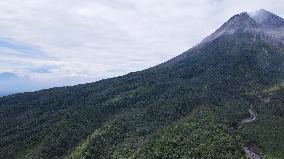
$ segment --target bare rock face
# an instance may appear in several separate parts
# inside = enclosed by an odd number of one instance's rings
[[[253,35],[251,39],[252,42],[258,39],[270,44],[276,47],[282,47],[284,44],[284,19],[263,9],[253,13],[244,12],[236,15],[231,18],[212,34],[207,37],[197,45],[189,50],[178,56],[158,66],[159,67],[164,67],[172,65],[188,57],[193,52],[201,48],[205,45],[213,41],[222,36],[227,35],[242,34],[246,34]]]
[[[201,43],[202,44],[209,42],[217,38],[222,35],[227,34],[233,34],[238,32],[251,33],[258,35],[260,35],[267,40],[272,40],[273,42],[277,41],[283,43],[284,43],[284,19],[263,9],[253,13],[248,13],[246,12],[235,15],[224,24],[215,32],[211,35],[204,39]]]
[[[256,28],[258,28],[259,27],[257,22],[249,16],[249,14],[245,12],[233,16],[232,18],[231,18],[218,29],[212,34],[204,39],[200,44],[202,44],[210,42],[214,40],[222,35],[227,34],[233,34],[237,32],[250,32]]]
[[[280,17],[263,9],[261,10],[260,10],[256,12],[252,13],[248,13],[250,17],[256,21],[257,23],[267,27],[268,28],[272,28],[277,29],[282,27],[283,29],[284,23],[284,19],[283,19]]]
[[[275,39],[273,40],[279,41],[282,43],[284,43],[284,19],[274,14],[262,9],[254,13],[249,13],[250,17],[258,23],[259,27],[259,28],[257,31],[273,38]]]

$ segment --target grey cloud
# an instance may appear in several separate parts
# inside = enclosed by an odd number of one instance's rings
[[[125,0],[35,0],[11,0],[0,2],[0,37],[9,37],[40,48],[54,59],[34,60],[27,59],[28,62],[22,59],[9,57],[2,59],[6,64],[0,63],[0,69],[8,71],[11,70],[40,80],[47,81],[51,80],[50,77],[55,78],[54,81],[65,81],[65,85],[71,82],[67,79],[71,77],[76,81],[78,78],[78,83],[84,81],[94,81],[98,79],[120,75],[130,72],[147,68],[163,62],[183,52],[196,44],[219,27],[233,15],[245,11],[254,11],[263,8],[273,12],[283,17],[284,15],[284,1],[274,0],[269,1],[263,0],[234,0],[230,1],[220,0],[202,0],[198,1],[180,0],[145,0],[141,1]],[[55,68],[45,69],[45,67],[51,65],[57,66]]]
[[[35,58],[46,58],[47,56],[47,54],[43,51],[38,48],[34,47],[36,46],[31,46],[27,44],[18,42],[13,40],[14,39],[0,38],[0,54],[12,54],[17,56],[21,56]]]

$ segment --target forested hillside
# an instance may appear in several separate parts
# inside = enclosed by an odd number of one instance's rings
[[[257,34],[240,29],[233,34],[224,34],[203,43],[168,62],[143,71],[131,73],[120,77],[103,80],[88,84],[70,87],[54,88],[31,93],[17,94],[0,98],[0,158],[35,158],[154,158],[245,158],[244,146],[248,146],[261,153],[268,158],[284,158],[284,119],[283,115],[284,91],[284,45],[280,42],[273,42],[262,34]],[[237,129],[238,123],[249,115],[248,109],[252,108],[257,114],[257,120]]]

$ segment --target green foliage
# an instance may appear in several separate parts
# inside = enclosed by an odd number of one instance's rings
[[[183,119],[169,127],[164,130],[152,139],[147,143],[142,146],[142,149],[132,158],[145,158],[149,159],[166,158],[172,159],[179,158],[240,158],[244,158],[244,155],[242,151],[242,143],[240,137],[235,135],[228,132],[228,128],[219,121],[214,113],[210,112],[202,112],[201,116],[196,119]]]
[[[246,125],[240,130],[240,133],[246,141],[246,144],[250,145],[256,149],[264,154],[265,158],[283,158],[284,154],[284,117],[284,102],[283,98],[284,94],[284,88],[278,90],[273,92],[267,92],[261,96],[258,96],[260,101],[257,108],[258,112],[257,116],[257,120],[253,123]],[[271,88],[275,88],[274,84]]]
[[[237,158],[243,156],[240,139],[231,129],[239,122],[248,115],[248,109],[252,104],[259,113],[257,121],[235,133],[240,134],[247,144],[257,145],[264,155],[283,157],[282,149],[283,141],[283,96],[282,87],[270,88],[282,82],[284,78],[283,64],[284,56],[282,45],[276,46],[267,43],[254,35],[237,33],[236,34],[223,36],[198,48],[191,49],[183,55],[183,59],[177,63],[157,66],[146,70],[88,84],[69,87],[56,88],[30,93],[18,94],[0,98],[0,158],[22,158],[117,158],[146,157],[144,155],[170,157],[184,157]],[[211,112],[202,116],[192,116],[202,106]],[[265,97],[270,97],[271,101],[267,103]],[[270,90],[267,95],[265,90]],[[271,134],[277,134],[276,138]]]

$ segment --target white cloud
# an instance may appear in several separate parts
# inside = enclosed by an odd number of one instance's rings
[[[272,0],[268,1],[260,0],[234,0],[230,1],[220,0],[202,0],[198,1],[184,0],[145,0],[141,1],[125,0],[27,0],[9,0],[0,2],[0,37],[10,38],[35,46],[39,49],[47,53],[48,57],[44,59],[36,59],[25,57],[3,55],[0,59],[0,72],[9,71],[25,76],[42,81],[63,81],[64,84],[94,81],[103,78],[125,74],[129,72],[144,69],[153,66],[177,55],[195,45],[220,26],[233,15],[245,11],[254,11],[263,8],[284,17],[284,1],[280,0]],[[36,71],[45,67],[50,69],[47,71]],[[69,78],[74,78],[73,82],[68,81]]]

